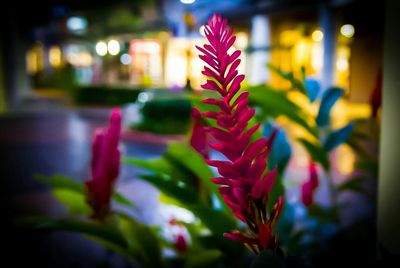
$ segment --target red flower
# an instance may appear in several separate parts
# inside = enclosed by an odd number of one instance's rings
[[[180,253],[185,253],[187,251],[188,247],[185,237],[184,238],[183,234],[178,234],[176,238],[175,245],[176,250]]]
[[[212,166],[217,167],[220,176],[211,180],[220,186],[219,190],[225,202],[229,206],[236,217],[247,224],[249,228],[248,233],[243,234],[238,231],[228,234],[224,234],[224,236],[243,243],[257,254],[264,249],[277,247],[277,239],[272,233],[273,226],[281,213],[284,198],[280,197],[271,214],[267,210],[267,203],[271,189],[275,181],[276,169],[266,172],[266,158],[271,148],[275,133],[269,139],[261,138],[251,142],[251,137],[258,129],[260,125],[248,126],[250,119],[254,116],[255,110],[248,107],[248,92],[239,92],[241,84],[245,77],[241,74],[239,75],[237,69],[241,61],[239,57],[241,53],[238,49],[231,54],[227,52],[234,43],[236,38],[233,34],[233,28],[227,29],[227,20],[223,20],[220,15],[212,15],[204,29],[209,44],[196,48],[204,54],[199,56],[207,65],[202,72],[205,76],[210,77],[202,87],[204,89],[218,92],[221,97],[205,99],[203,103],[214,105],[219,108],[219,112],[203,112],[202,116],[216,120],[217,127],[203,127],[214,138],[216,142],[207,141],[210,147],[226,156],[227,161],[218,161],[206,159],[207,163]]]
[[[317,164],[312,161],[310,161],[308,169],[309,169],[309,180],[306,181],[302,184],[301,189],[301,195],[302,201],[305,206],[310,206],[313,202],[313,194],[319,183],[318,179],[317,168]]]
[[[120,153],[118,147],[121,129],[121,111],[118,109],[113,109],[110,120],[110,125],[108,129],[97,129],[95,132],[92,148],[92,158],[91,162],[92,178],[90,181],[86,182],[88,193],[88,202],[93,210],[93,217],[96,218],[103,219],[110,211],[110,202],[113,189],[114,183],[119,174],[120,158]]]

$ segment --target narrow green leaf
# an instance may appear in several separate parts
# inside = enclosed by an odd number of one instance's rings
[[[291,72],[287,72],[283,71],[279,68],[271,64],[267,64],[267,67],[272,71],[277,74],[284,79],[290,82],[293,88],[298,90],[302,93],[306,95],[307,94],[306,89],[304,85],[301,80],[295,78],[293,73]]]
[[[194,252],[190,252],[186,257],[187,262],[186,263],[184,267],[187,268],[212,268],[216,267],[216,263],[221,259],[222,255],[221,251],[217,250],[200,250],[202,251]]]
[[[361,193],[365,193],[366,191],[365,186],[364,188],[367,179],[366,178],[361,176],[356,176],[358,177],[353,177],[348,179],[344,182],[342,184],[338,185],[337,190],[340,191],[351,191]]]
[[[121,216],[120,218],[119,225],[124,237],[127,241],[129,250],[134,254],[143,267],[155,268],[162,267],[161,248],[160,242],[150,227],[137,222],[132,219],[127,217]]]
[[[127,198],[121,194],[116,192],[114,192],[113,195],[113,200],[122,205],[128,206],[128,207],[132,208],[136,208],[136,206]]]
[[[58,200],[63,204],[67,206],[68,209],[71,214],[80,215],[88,215],[91,213],[91,209],[89,205],[87,204],[85,195],[82,194],[73,190],[65,189],[61,188],[57,188],[52,191],[54,197]]]
[[[122,160],[123,163],[132,165],[136,166],[158,173],[170,174],[171,172],[171,167],[167,160],[163,159],[164,158],[150,159],[144,160],[142,159],[130,157],[123,157]]]
[[[150,183],[163,192],[169,196],[174,198],[180,202],[180,203],[184,204],[188,203],[189,204],[198,203],[198,197],[197,193],[183,185],[179,185],[179,182],[174,181],[164,176],[156,175],[142,175],[139,177]]]
[[[225,214],[207,207],[195,204],[196,205],[190,205],[186,207],[195,214],[202,222],[214,235],[219,236],[223,239],[222,233],[233,231],[232,230],[237,228],[235,220],[233,218],[226,215]]]
[[[35,174],[34,179],[38,181],[46,184],[54,188],[58,188],[67,189],[81,193],[85,192],[85,188],[83,184],[75,181],[71,178],[61,175],[46,176],[44,175],[36,175]]]
[[[317,137],[318,135],[316,126],[312,126],[304,119],[311,116],[306,114],[305,115],[304,111],[287,97],[287,93],[278,91],[270,88],[267,86],[257,86],[255,87],[251,87],[248,89],[250,93],[249,98],[250,102],[261,107],[263,111],[265,119],[268,116],[276,117],[280,115],[286,116],[288,119],[297,124],[307,131],[313,136]]]
[[[300,142],[310,155],[313,160],[314,161],[319,163],[323,166],[325,170],[329,170],[330,168],[330,164],[329,157],[327,153],[321,146],[302,138],[301,138],[297,140]]]
[[[128,245],[119,230],[112,225],[103,224],[96,222],[89,222],[76,219],[54,219],[40,216],[36,217],[25,218],[18,220],[17,224],[22,227],[36,229],[34,230],[57,231],[66,231],[79,233],[97,241],[108,248],[117,252],[126,257],[130,258],[132,257],[126,249]]]

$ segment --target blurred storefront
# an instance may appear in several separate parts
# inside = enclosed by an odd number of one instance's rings
[[[363,5],[358,1],[348,1],[344,4],[334,1],[307,1],[301,4],[282,1],[223,1],[212,10],[206,9],[208,1],[204,0],[184,2],[183,1],[162,1],[164,6],[157,11],[161,19],[154,15],[155,6],[144,9],[149,18],[142,18],[141,26],[132,31],[125,27],[113,28],[118,30],[101,32],[83,16],[71,16],[63,19],[58,24],[64,33],[68,30],[70,35],[49,43],[45,34],[29,49],[26,56],[27,70],[33,76],[35,87],[41,87],[45,76],[57,81],[73,77],[74,84],[83,85],[100,84],[114,86],[125,86],[145,88],[162,88],[181,89],[189,86],[198,90],[202,82],[201,65],[195,45],[202,43],[204,31],[202,27],[209,15],[215,11],[223,14],[228,17],[237,34],[236,47],[242,50],[242,70],[246,75],[248,85],[268,83],[277,88],[289,88],[289,84],[268,70],[265,63],[269,63],[283,71],[292,73],[297,77],[304,75],[321,81],[323,87],[337,86],[345,89],[348,100],[359,103],[367,103],[381,65],[382,45],[382,38],[379,33],[383,25],[376,25],[370,30],[365,18],[358,16],[351,16]],[[370,4],[366,10],[373,15],[375,5]],[[376,6],[378,15],[382,6]]]

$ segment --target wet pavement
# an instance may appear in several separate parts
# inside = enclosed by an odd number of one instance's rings
[[[72,108],[46,105],[42,107],[32,105],[27,109],[10,114],[0,116],[1,201],[3,214],[7,220],[2,222],[9,230],[6,241],[11,255],[22,253],[31,258],[17,260],[18,264],[28,264],[40,267],[95,267],[106,264],[112,267],[132,267],[117,256],[112,256],[100,246],[76,234],[58,232],[45,234],[24,233],[14,228],[13,221],[16,217],[33,214],[44,214],[59,217],[66,215],[66,208],[53,199],[48,188],[33,179],[35,174],[51,175],[58,174],[67,176],[79,182],[88,179],[91,150],[91,137],[96,128],[106,126],[111,108]],[[122,165],[119,181],[117,188],[144,210],[140,215],[135,215],[145,222],[152,222],[154,215],[147,212],[154,211],[158,204],[158,191],[151,186],[137,178],[137,174],[143,172],[138,168]],[[136,139],[123,139],[121,143],[122,155],[146,159],[160,156],[167,146],[161,142],[142,141],[136,137]]]

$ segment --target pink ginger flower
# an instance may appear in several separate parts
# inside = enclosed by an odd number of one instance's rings
[[[209,155],[209,149],[207,143],[207,133],[204,127],[201,116],[200,112],[196,109],[192,109],[193,125],[192,133],[190,141],[192,147],[198,152],[206,159],[208,159]]]
[[[317,170],[317,165],[314,161],[310,161],[308,168],[309,172],[309,179],[302,184],[301,189],[301,197],[302,201],[305,206],[310,206],[313,202],[313,194],[315,190],[318,186],[319,184]]]
[[[92,146],[92,158],[91,163],[92,179],[86,182],[86,185],[88,193],[88,202],[93,210],[93,217],[95,218],[102,219],[109,214],[111,197],[113,190],[114,184],[119,174],[120,162],[120,153],[118,146],[121,130],[121,113],[120,109],[113,109],[110,120],[110,124],[108,129],[96,129]]]
[[[240,220],[248,224],[248,229],[246,233],[242,233],[236,230],[231,233],[225,233],[223,236],[244,244],[254,253],[258,253],[264,249],[274,249],[278,248],[277,236],[273,236],[273,227],[280,215],[283,205],[283,198],[279,197],[271,213],[266,210],[270,192],[274,183],[277,170],[266,172],[266,158],[271,148],[275,133],[269,139],[261,138],[252,142],[251,137],[259,128],[259,124],[248,127],[249,121],[254,115],[255,111],[248,106],[248,92],[239,92],[241,84],[245,77],[243,74],[238,74],[237,68],[241,61],[239,57],[241,53],[238,49],[232,53],[228,52],[236,40],[232,28],[227,28],[227,21],[219,15],[213,15],[209,20],[205,28],[206,37],[209,43],[196,48],[204,54],[199,56],[206,64],[202,73],[209,78],[202,88],[220,93],[218,98],[203,99],[203,103],[214,105],[219,108],[219,112],[208,111],[200,114],[205,117],[216,120],[217,127],[204,127],[211,135],[216,142],[208,140],[208,145],[213,149],[220,152],[227,157],[227,161],[221,161],[206,159],[208,164],[217,168],[220,176],[211,180],[216,184],[220,185],[219,190],[225,202],[231,209],[234,215]],[[196,109],[195,114],[200,113]]]

